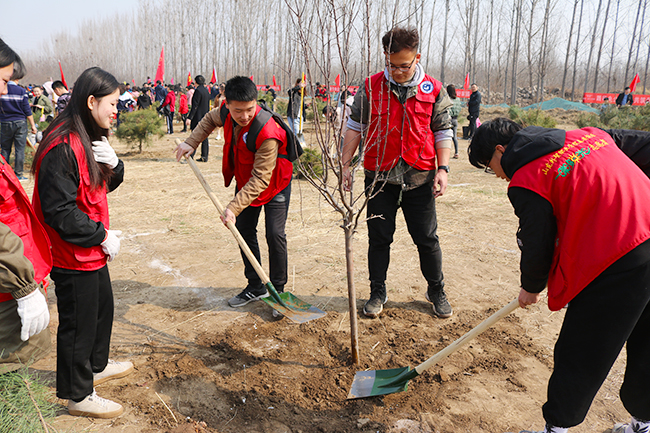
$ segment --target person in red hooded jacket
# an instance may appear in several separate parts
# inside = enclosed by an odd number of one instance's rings
[[[59,317],[59,326],[57,336],[57,397],[68,400],[68,410],[71,415],[109,418],[120,415],[123,410],[121,404],[96,396],[94,386],[107,380],[122,377],[134,370],[131,362],[114,362],[108,359],[113,319],[114,302],[107,264],[118,254],[120,245],[119,231],[109,229],[107,192],[114,190],[123,180],[124,166],[106,139],[111,123],[116,113],[119,94],[117,81],[111,74],[96,67],[85,70],[77,80],[68,106],[45,131],[44,138],[35,155],[32,171],[35,177],[33,200],[35,212],[48,233],[52,245],[53,267],[50,275],[55,284]]]
[[[521,286],[518,303],[524,308],[539,301],[541,292],[548,286],[548,307],[555,311],[567,308],[554,351],[554,368],[548,384],[547,401],[542,408],[546,425],[543,433],[563,433],[582,422],[595,396],[624,346],[627,350],[627,363],[624,380],[620,390],[621,401],[633,418],[629,424],[615,425],[613,433],[650,432],[650,267],[650,178],[650,132],[628,130],[604,130],[590,127],[569,131],[532,126],[524,128],[509,119],[499,118],[479,126],[469,148],[469,160],[476,167],[490,167],[498,177],[508,181],[508,196],[519,219],[517,242],[521,250]]]
[[[43,286],[46,277],[52,267],[52,260],[49,241],[44,229],[37,219],[29,199],[16,175],[4,158],[0,156],[0,374],[15,370],[46,355],[50,351],[51,341],[48,326],[50,316]],[[10,79],[17,56],[15,52],[0,39],[0,96],[7,93],[6,84]]]

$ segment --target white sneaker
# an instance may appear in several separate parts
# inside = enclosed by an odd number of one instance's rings
[[[98,373],[93,373],[93,386],[96,386],[107,381],[123,377],[131,373],[134,369],[133,365],[130,361],[120,362],[115,361],[109,359],[107,365],[103,371]]]
[[[97,418],[113,418],[122,414],[124,409],[120,404],[98,396],[93,388],[93,392],[80,402],[75,402],[69,399],[68,406],[69,415],[77,416],[81,416]]]
[[[283,317],[283,314],[278,311],[274,309],[273,308],[272,315],[274,318]]]

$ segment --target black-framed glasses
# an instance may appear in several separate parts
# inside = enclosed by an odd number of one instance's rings
[[[386,66],[393,72],[397,71],[398,70],[402,72],[407,72],[410,70],[414,63],[417,58],[417,55],[408,66],[398,66],[392,65],[387,59],[386,62]]]

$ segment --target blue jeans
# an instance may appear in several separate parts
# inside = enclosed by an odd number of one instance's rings
[[[0,140],[1,154],[8,163],[11,154],[12,146],[13,145],[15,152],[15,158],[14,171],[17,177],[23,176],[24,161],[26,141],[28,129],[27,126],[27,119],[7,122],[1,122],[0,127]]]
[[[287,123],[288,125],[302,144],[304,144],[304,136],[303,138],[300,122],[300,118],[295,118],[287,117],[288,121]]]

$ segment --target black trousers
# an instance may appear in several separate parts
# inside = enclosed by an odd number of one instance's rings
[[[104,267],[96,271],[70,271],[53,267],[50,276],[55,281],[59,321],[57,336],[57,397],[64,399],[81,400],[93,392],[93,372],[103,371],[107,365],[113,320],[114,302],[108,267]]]
[[[183,123],[183,128],[181,132],[186,132],[187,130],[187,126],[186,122],[188,114],[189,113],[183,113],[182,115],[181,113],[182,125]]]
[[[173,134],[173,124],[174,112],[172,112],[166,115],[167,133],[169,134]]]
[[[273,285],[278,291],[282,291],[287,281],[288,269],[288,262],[287,245],[285,229],[291,193],[291,182],[287,187],[276,195],[271,201],[264,205],[256,207],[250,206],[243,210],[236,220],[236,226],[257,260],[261,262],[260,251],[257,236],[257,225],[262,208],[264,208],[265,218],[266,239],[269,251],[269,277]],[[261,285],[261,280],[250,262],[242,251],[242,256],[245,267],[245,275],[250,285]]]
[[[402,192],[401,185],[385,184],[378,182],[375,186],[375,196],[369,200],[367,207],[369,245],[368,252],[368,261],[370,281],[385,282],[390,260],[390,249],[396,227],[396,216],[398,208],[402,209],[409,233],[417,247],[419,255],[421,272],[431,288],[437,288],[443,285],[442,260],[442,255],[437,234],[437,222],[433,189],[433,180],[413,190]],[[365,180],[366,192],[372,182],[372,178],[366,176]],[[380,187],[381,191],[377,192]]]
[[[555,346],[554,359],[554,370],[548,384],[548,400],[543,407],[544,419],[552,425],[567,428],[580,424],[584,419],[594,398],[627,341],[627,363],[624,381],[620,390],[621,401],[630,414],[641,420],[650,420],[650,261],[630,269],[625,269],[625,256],[601,274],[569,303],[561,331]]]
[[[476,124],[478,118],[478,114],[476,115],[470,115],[469,118],[469,138],[473,137],[474,134],[477,128]]]

